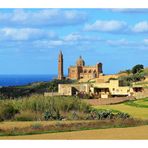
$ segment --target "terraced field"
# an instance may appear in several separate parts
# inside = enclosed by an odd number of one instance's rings
[[[131,127],[125,128],[116,128],[100,129],[88,130],[80,131],[64,132],[41,134],[32,135],[16,136],[1,136],[0,139],[148,139],[148,125],[144,125],[144,126]],[[142,99],[134,101],[129,101],[121,104],[111,105],[104,105],[94,106],[95,108],[102,109],[111,109],[111,110],[124,112],[129,114],[135,118],[144,119],[144,120],[148,120],[148,98],[144,98],[146,99]],[[3,122],[0,125],[0,127],[1,129],[14,128],[15,130],[16,126],[21,128],[33,127],[37,128],[36,122]],[[43,121],[38,125],[45,126],[50,126],[57,123],[55,121],[51,121],[47,122],[48,121]],[[63,121],[67,124],[72,123],[78,123],[82,121]],[[86,122],[90,122],[90,121],[84,121]],[[96,121],[92,121],[91,122],[95,122]]]
[[[147,125],[145,126],[132,127],[124,128],[114,128],[106,129],[88,130],[82,131],[66,132],[56,133],[42,134],[32,135],[18,136],[14,136],[0,137],[1,140],[8,139],[6,140],[13,139],[26,139],[35,140],[36,139],[40,140],[42,139],[47,140],[52,139],[56,140],[60,139],[67,140],[75,140],[73,139],[84,140],[82,139],[88,140],[92,139],[92,140],[96,139],[100,140],[98,139],[126,139],[131,140],[129,139],[135,140],[144,139],[148,139],[148,132],[145,131],[148,131],[148,127]]]
[[[95,106],[95,108],[102,109],[108,109],[120,111],[127,113],[136,118],[143,119],[148,119],[148,98],[144,98],[146,99],[142,99],[134,101],[130,101],[125,103],[113,105],[105,105]]]

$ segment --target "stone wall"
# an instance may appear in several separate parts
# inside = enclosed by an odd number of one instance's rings
[[[58,89],[58,93],[62,95],[69,95],[70,96],[75,94],[77,92],[75,91],[80,92],[84,92],[89,93],[89,89],[90,89],[88,84],[59,84]]]
[[[146,88],[141,92],[134,92],[133,96],[137,99],[140,99],[148,97],[148,88]]]
[[[81,79],[86,78],[84,79],[88,78],[90,79],[94,78],[99,77],[99,75],[102,71],[102,65],[97,64],[97,66],[70,66],[68,70],[68,75],[70,79]]]
[[[50,96],[59,96],[61,95],[57,92],[45,92],[44,95],[45,97]]]

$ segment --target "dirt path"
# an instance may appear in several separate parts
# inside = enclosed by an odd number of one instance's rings
[[[115,128],[107,129],[89,130],[82,131],[68,132],[57,133],[43,134],[37,135],[19,136],[1,137],[0,138],[1,139],[35,139],[39,139],[37,140],[44,139],[65,139],[69,140],[80,139],[88,139],[86,140],[93,139],[148,139],[148,125],[146,126],[133,127],[125,128]]]

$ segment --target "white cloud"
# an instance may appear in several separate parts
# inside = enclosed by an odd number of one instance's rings
[[[10,26],[10,25],[21,26],[39,26],[43,25],[45,26],[56,25],[60,26],[61,25],[73,25],[82,23],[86,21],[87,17],[86,18],[86,13],[77,11],[75,10],[69,10],[51,9],[43,9],[37,10],[19,9],[15,9],[15,10],[7,12],[1,12],[0,15],[0,21],[1,25]]]
[[[94,23],[92,24],[86,24],[84,28],[84,30],[89,31],[94,31],[109,32],[115,32],[122,31],[126,29],[127,25],[124,21],[110,20],[106,21],[98,20]]]
[[[102,20],[95,20],[97,21],[91,24],[87,24],[84,26],[84,30],[87,31],[96,31],[101,32],[116,33],[127,33],[125,34],[129,33],[131,34],[140,33],[148,33],[148,21],[143,21],[139,22],[132,26],[133,25],[130,25],[123,21],[113,20],[104,21]]]
[[[21,9],[17,9],[15,10],[11,13],[10,13],[9,17],[10,16],[12,17],[10,18],[12,22],[16,22],[21,21],[22,22],[26,20],[27,20],[27,19],[29,16],[30,15],[26,13]],[[2,14],[1,13],[1,15],[2,15]]]
[[[139,13],[148,13],[148,9],[146,8],[115,8],[111,9],[106,9],[113,12],[129,13],[131,14],[134,13],[132,14]]]
[[[32,45],[36,48],[56,48],[60,46],[60,47],[66,44],[65,43],[64,41],[59,39],[55,40],[51,40],[53,39],[49,40],[37,40],[32,42]]]
[[[54,40],[48,42],[48,44],[52,46],[59,46],[64,45],[64,42],[61,40],[57,40],[53,41]]]
[[[47,31],[42,29],[30,28],[4,28],[0,29],[0,40],[32,40],[36,39],[49,38],[56,38],[56,34],[53,32]]]
[[[128,48],[131,49],[137,49],[135,50],[139,49],[137,50],[146,49],[147,51],[148,39],[139,40],[138,42],[135,40],[120,39],[118,40],[106,40],[105,42],[107,45],[116,47],[124,49]]]
[[[75,33],[71,33],[73,34],[70,34],[64,37],[64,40],[67,41],[76,41],[81,39],[82,38],[80,34]]]
[[[109,45],[114,46],[118,46],[122,45],[126,46],[130,44],[130,42],[125,39],[121,39],[119,40],[108,40],[105,42]]]
[[[89,42],[94,41],[100,41],[101,40],[100,37],[96,36],[91,36],[83,35],[79,33],[70,33],[72,34],[68,34],[68,35],[64,37],[64,41],[91,41]]]
[[[143,43],[148,45],[148,39],[144,39],[143,42]]]
[[[134,25],[134,27],[132,29],[133,32],[140,33],[148,33],[148,22],[147,21],[144,21],[140,22]]]
[[[69,34],[60,38],[54,39],[56,40],[51,39],[39,40],[33,41],[33,46],[39,48],[60,48],[58,47],[72,48],[70,47],[75,48],[75,47],[79,48],[83,46],[85,46],[85,48],[93,45],[96,44],[98,44],[99,41],[102,41],[102,39],[101,39],[97,36],[88,36],[83,34],[77,33],[72,33],[70,34]]]

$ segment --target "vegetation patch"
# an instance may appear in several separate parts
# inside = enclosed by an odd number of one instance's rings
[[[73,121],[59,121],[52,123],[51,124],[48,120],[48,123],[44,124],[42,122],[30,123],[29,125],[25,126],[21,127],[23,126],[16,127],[18,126],[16,125],[12,127],[7,127],[7,123],[4,122],[2,127],[1,125],[0,128],[0,136],[8,136],[27,135],[39,134],[50,133],[62,132],[73,131],[87,130],[94,129],[103,129],[107,128],[130,127],[142,125],[147,125],[148,123],[148,121],[144,121],[132,119],[120,119],[116,120],[112,119],[113,120],[97,120],[81,121],[77,122]]]
[[[123,103],[126,105],[137,107],[142,108],[148,108],[148,98],[144,98],[146,99],[142,99],[134,101],[130,101]]]
[[[133,82],[138,82],[145,79],[148,74],[146,70],[145,68],[144,70],[144,66],[140,64],[136,65],[131,69],[126,70],[119,73],[123,73],[123,72],[128,74],[127,76],[123,76],[119,77],[121,87],[122,86],[131,86]]]
[[[144,119],[144,120],[148,119],[148,110],[147,108],[137,107],[125,104],[126,103],[121,103],[123,104],[108,105],[103,105],[95,106],[95,108],[100,109],[106,109],[113,110],[121,112],[127,113],[133,117],[133,118]]]
[[[33,121],[48,120],[57,120],[68,119],[68,115],[70,114],[72,114],[70,115],[74,117],[69,120],[74,120],[77,115],[78,119],[80,118],[79,116],[81,113],[81,117],[84,118],[90,113],[91,107],[90,105],[85,102],[84,102],[77,98],[73,97],[45,97],[42,95],[32,95],[34,96],[26,97],[21,98],[23,99],[7,100],[1,100],[0,103],[0,118],[3,120],[8,120],[27,121]],[[9,116],[8,114],[9,112]]]
[[[73,80],[60,80],[54,79],[56,80],[53,80],[49,82],[42,82],[32,83],[27,85],[21,86],[16,86],[4,87],[0,88],[0,99],[13,99],[17,98],[20,99],[22,97],[29,96],[33,94],[43,94],[45,92],[57,92],[58,90],[58,84],[66,84],[75,83],[75,81]]]
[[[121,118],[127,119],[125,118],[130,118],[130,115],[123,113],[111,110],[105,110],[107,109],[102,110],[96,109],[82,100],[78,98],[74,97],[59,97],[61,96],[55,97],[46,97],[42,95],[34,95],[29,97],[25,97],[21,99],[9,100],[1,100],[0,103],[0,109],[1,107],[0,113],[0,117],[1,121],[11,120],[14,121],[38,121],[59,120],[99,120]]]

